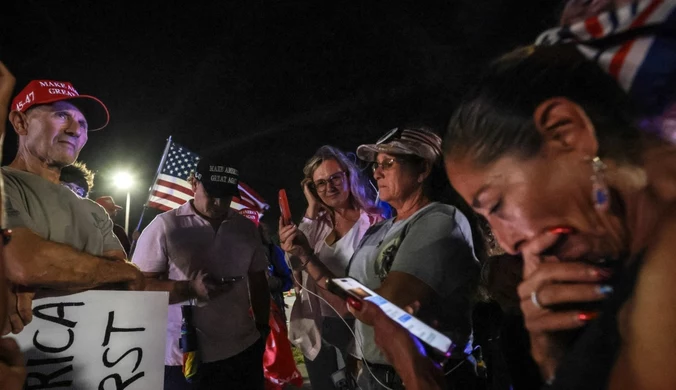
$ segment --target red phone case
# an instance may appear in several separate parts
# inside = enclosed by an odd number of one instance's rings
[[[287,196],[285,190],[282,188],[279,192],[278,200],[283,221],[285,225],[290,224],[292,218]]]

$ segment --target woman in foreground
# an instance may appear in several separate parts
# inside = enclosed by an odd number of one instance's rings
[[[495,63],[478,88],[465,99],[453,117],[445,141],[445,161],[449,179],[468,204],[487,219],[501,246],[509,253],[524,255],[524,279],[518,290],[531,342],[531,350],[544,378],[552,389],[676,389],[676,373],[670,360],[676,345],[676,307],[671,300],[676,294],[676,262],[672,261],[676,246],[676,148],[635,128],[627,98],[614,81],[570,47],[519,49]],[[417,351],[414,340],[369,304],[355,315],[362,321],[374,323],[377,334],[389,330],[388,340],[380,343],[409,388],[439,389],[442,385],[432,363]],[[436,388],[425,383],[436,379]]]

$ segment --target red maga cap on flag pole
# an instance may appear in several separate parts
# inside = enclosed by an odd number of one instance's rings
[[[84,115],[89,125],[89,131],[101,130],[108,124],[110,116],[107,107],[98,98],[88,95],[81,95],[74,89],[73,85],[69,82],[46,80],[33,80],[12,100],[11,110],[25,112],[30,108],[37,105],[46,104],[62,101],[68,101],[78,108]]]

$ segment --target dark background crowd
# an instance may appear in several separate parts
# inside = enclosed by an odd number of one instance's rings
[[[119,204],[125,195],[112,186],[112,172],[117,169],[132,170],[138,178],[132,193],[131,226],[135,226],[168,136],[194,151],[206,152],[224,147],[246,166],[242,179],[273,205],[278,188],[287,188],[294,216],[305,208],[298,169],[319,145],[330,144],[348,150],[377,138],[384,129],[401,125],[403,120],[444,128],[450,110],[477,76],[477,70],[499,54],[534,39],[538,33],[556,24],[563,2],[554,0],[492,1],[382,1],[319,3],[313,1],[189,2],[174,6],[158,0],[139,2],[39,1],[7,0],[0,15],[0,55],[17,79],[17,89],[36,77],[70,81],[82,91],[95,91],[111,112],[111,123],[105,133],[93,135],[79,158],[98,174],[94,197],[112,194]],[[12,160],[16,143],[15,133],[9,131],[6,136],[3,165]],[[266,213],[273,224],[278,215],[276,206]],[[123,212],[116,221],[123,225]]]

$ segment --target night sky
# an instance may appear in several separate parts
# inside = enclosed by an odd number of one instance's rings
[[[266,220],[276,225],[278,188],[287,188],[294,217],[301,217],[305,204],[300,185],[303,163],[322,144],[331,144],[353,152],[360,143],[373,142],[388,129],[403,124],[423,124],[442,130],[459,98],[489,60],[514,47],[532,42],[538,33],[556,24],[560,1],[543,0],[403,1],[295,1],[275,0],[170,2],[160,1],[3,0],[0,10],[0,58],[17,77],[17,93],[31,78],[71,81],[80,93],[96,95],[108,105],[112,121],[104,131],[92,133],[79,158],[98,173],[93,197],[112,194],[118,203],[124,203],[124,195],[109,184],[112,170],[128,168],[140,182],[132,193],[132,226],[136,223],[168,137],[200,154],[220,151],[239,164],[243,180],[260,193],[272,207]],[[9,125],[4,148],[3,165],[11,161],[15,154],[16,137]]]

